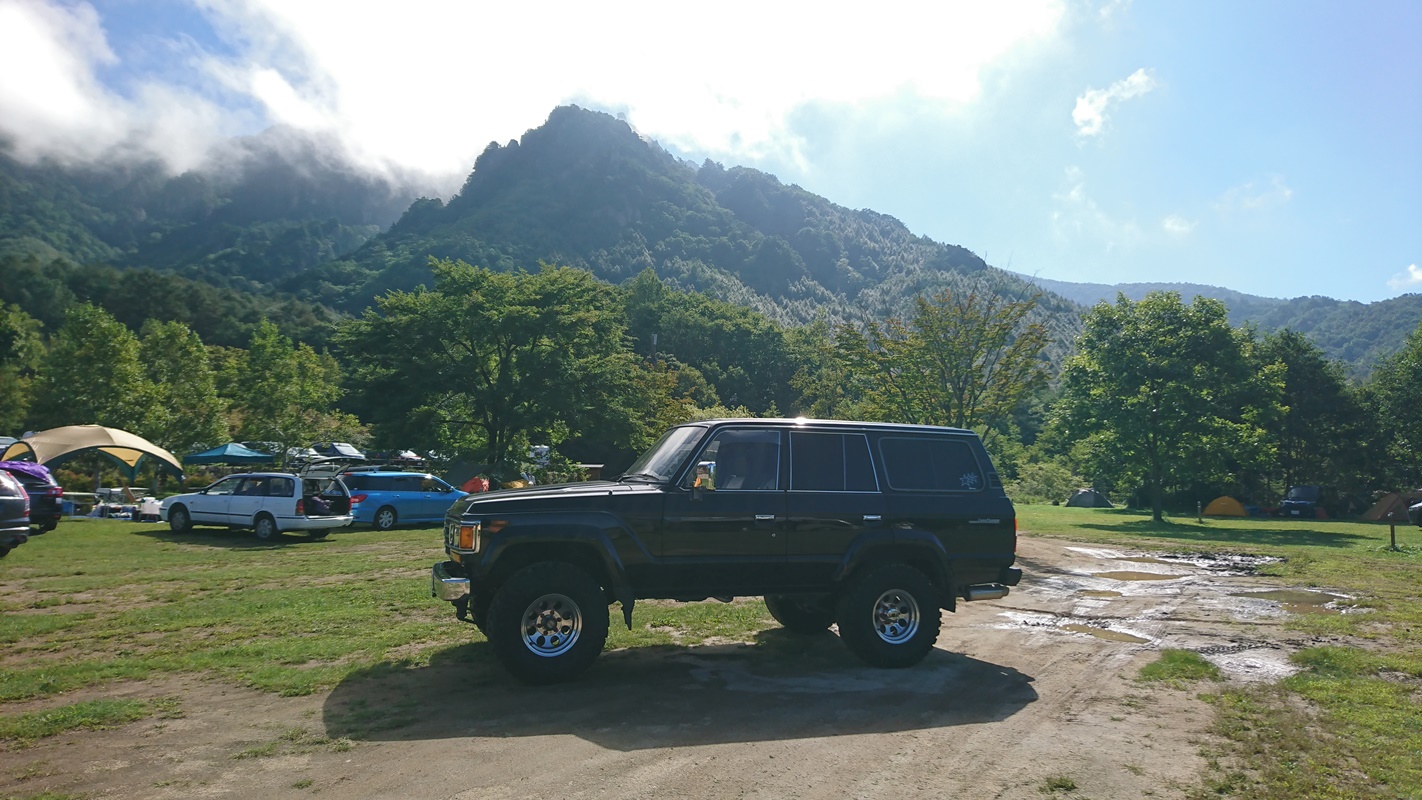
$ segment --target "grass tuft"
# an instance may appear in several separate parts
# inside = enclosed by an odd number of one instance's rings
[[[20,747],[28,746],[37,740],[73,730],[97,730],[111,728],[153,715],[162,709],[154,703],[130,699],[100,699],[66,705],[51,709],[14,716],[0,716],[0,739],[13,742]]]
[[[1194,651],[1178,649],[1167,649],[1162,651],[1157,660],[1141,668],[1138,678],[1143,681],[1161,681],[1179,684],[1189,681],[1207,680],[1218,681],[1222,677],[1219,668]]]

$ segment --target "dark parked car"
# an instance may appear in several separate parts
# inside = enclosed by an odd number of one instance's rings
[[[1277,512],[1278,516],[1286,516],[1303,517],[1311,519],[1317,517],[1322,495],[1321,487],[1317,485],[1297,485],[1289,487],[1284,498],[1281,502]]]
[[[928,655],[939,633],[940,609],[955,610],[957,602],[1004,597],[1022,575],[1015,567],[1016,513],[977,434],[963,429],[863,422],[745,419],[696,422],[672,428],[618,480],[472,494],[452,505],[445,519],[444,544],[448,558],[432,568],[432,592],[485,632],[498,658],[515,677],[534,684],[568,679],[593,664],[608,635],[610,602],[619,602],[628,628],[636,599],[651,598],[690,601],[761,595],[774,618],[792,632],[822,633],[836,623],[843,643],[870,665],[905,668]]]
[[[0,557],[4,557],[13,549],[27,542],[30,528],[30,521],[29,517],[30,503],[29,497],[22,484],[7,471],[0,470]]]
[[[54,479],[49,469],[42,465],[31,462],[19,461],[2,461],[0,465],[0,471],[8,472],[23,485],[30,498],[30,522],[41,534],[55,529],[63,516],[63,490]]]

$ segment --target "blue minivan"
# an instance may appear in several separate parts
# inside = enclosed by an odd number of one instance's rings
[[[379,530],[389,530],[400,524],[442,522],[446,512],[453,503],[467,494],[429,473],[397,471],[359,470],[344,472],[340,477],[350,490],[352,514],[356,523],[368,524]]]

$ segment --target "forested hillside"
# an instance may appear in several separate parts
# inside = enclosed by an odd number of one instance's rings
[[[533,270],[541,262],[580,267],[615,285],[649,269],[672,289],[701,292],[795,327],[818,319],[862,323],[912,314],[916,298],[950,288],[1013,298],[1045,290],[1032,314],[1053,339],[1045,356],[1059,362],[1081,328],[1080,309],[1123,292],[1134,301],[1157,289],[1224,300],[1232,324],[1251,322],[1265,332],[1288,328],[1303,332],[1359,379],[1382,357],[1397,350],[1422,315],[1422,294],[1365,304],[1314,297],[1283,300],[1188,284],[1081,284],[1033,279],[995,269],[969,250],[915,235],[894,218],[868,210],[850,210],[754,169],[681,161],[613,116],[569,106],[555,109],[544,125],[507,144],[489,144],[458,193],[448,200],[419,198],[410,175],[375,174],[351,165],[331,143],[278,129],[229,142],[198,169],[170,177],[158,162],[114,163],[101,167],[21,164],[0,152],[0,300],[18,304],[50,326],[74,298],[99,304],[123,320],[147,314],[186,322],[203,318],[213,342],[243,341],[263,315],[300,341],[324,342],[336,317],[358,313],[387,291],[431,284],[430,258],[456,259],[502,271]],[[160,281],[121,274],[134,269],[174,276]],[[151,297],[134,296],[140,284]]]
[[[1317,296],[1284,299],[1246,294],[1219,287],[1184,283],[1132,283],[1116,284],[1078,283],[1032,278],[1033,282],[1072,301],[1088,307],[1102,301],[1114,301],[1118,292],[1137,302],[1153,291],[1174,291],[1186,298],[1201,296],[1219,300],[1227,305],[1231,325],[1251,323],[1268,332],[1290,329],[1308,335],[1329,357],[1345,362],[1354,378],[1364,378],[1383,357],[1400,350],[1406,337],[1422,319],[1422,294],[1409,294],[1369,304]]]

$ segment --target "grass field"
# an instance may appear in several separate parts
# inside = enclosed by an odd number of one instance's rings
[[[177,673],[204,674],[286,696],[318,692],[377,665],[422,666],[432,655],[481,638],[473,627],[456,623],[447,605],[429,598],[428,567],[441,555],[439,529],[343,530],[320,542],[289,535],[279,544],[260,543],[248,533],[210,529],[179,536],[158,525],[102,520],[75,520],[13,552],[0,566],[0,745],[19,747],[66,729],[113,727],[134,719],[182,712],[167,702],[104,699],[105,684]],[[1259,689],[1219,687],[1191,654],[1169,654],[1150,676],[1205,693],[1218,710],[1217,730],[1229,745],[1212,755],[1213,769],[1202,780],[1202,794],[1265,798],[1422,796],[1422,530],[1398,529],[1401,552],[1387,549],[1387,526],[1344,522],[1177,519],[1154,525],[1146,515],[1127,511],[1026,506],[1019,508],[1020,527],[1031,534],[1162,551],[1233,551],[1284,557],[1266,571],[1294,585],[1343,589],[1365,613],[1299,616],[1290,623],[1302,631],[1335,637],[1349,645],[1311,648],[1296,655],[1302,671],[1278,685]],[[713,639],[747,641],[774,624],[760,603],[639,604],[635,631],[614,623],[608,647],[695,643]]]
[[[1265,798],[1422,798],[1422,529],[1398,527],[1398,551],[1391,550],[1388,525],[1343,521],[1175,518],[1154,524],[1148,514],[1121,509],[1073,509],[1043,506],[1019,506],[1019,528],[1034,534],[1158,551],[1232,552],[1278,556],[1286,559],[1261,571],[1295,584],[1344,590],[1361,613],[1296,616],[1289,624],[1302,632],[1344,638],[1351,645],[1308,648],[1293,657],[1303,671],[1277,685],[1261,688],[1203,689],[1218,711],[1216,730],[1231,745],[1215,755],[1201,795]],[[1144,677],[1191,675],[1190,659],[1168,653]]]

